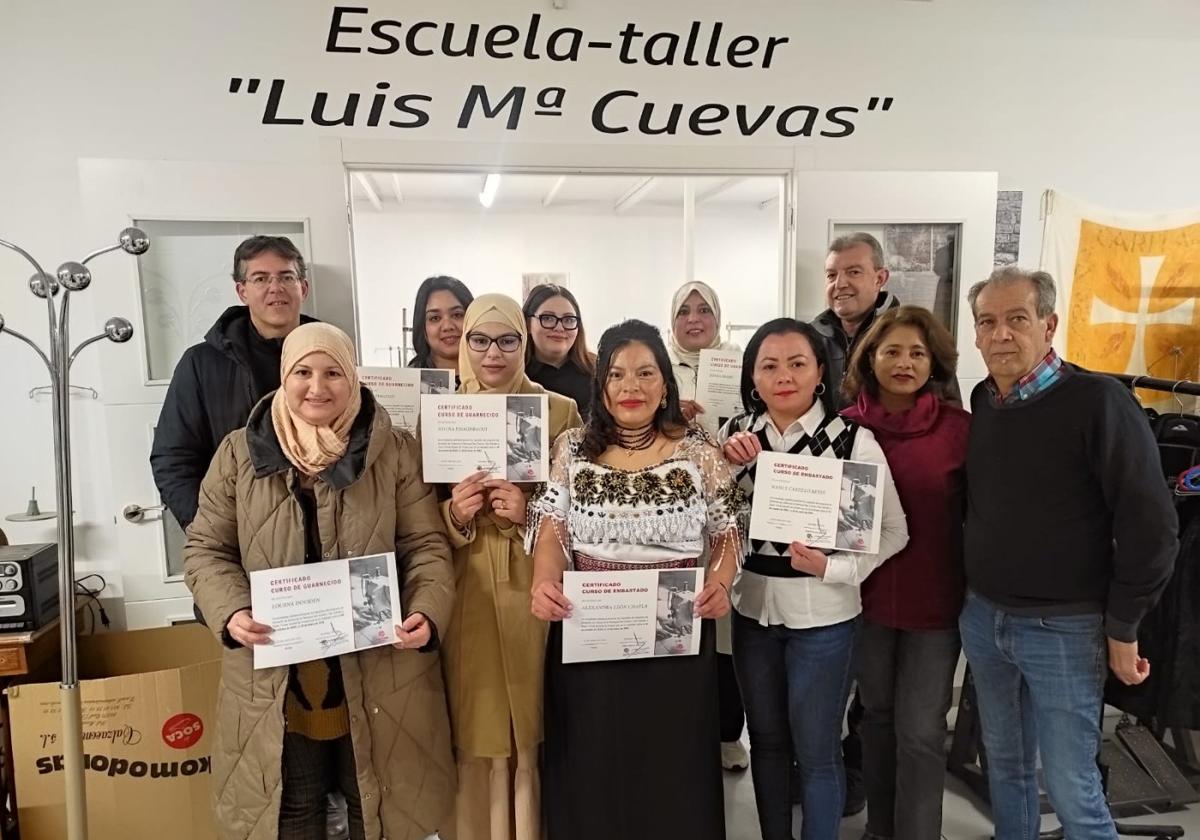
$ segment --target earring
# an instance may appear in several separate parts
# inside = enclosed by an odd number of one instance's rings
[[[668,403],[666,395],[664,395],[660,402],[659,409],[666,409]]]
[[[814,390],[814,394],[819,396],[825,393],[826,387],[824,383],[820,381]]]
[[[757,389],[752,389],[750,396],[752,400],[758,402],[762,402],[761,395]]]

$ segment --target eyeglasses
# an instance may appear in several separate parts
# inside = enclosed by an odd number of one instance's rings
[[[246,284],[257,287],[268,287],[272,281],[277,281],[284,286],[293,286],[299,283],[302,279],[298,274],[291,272],[283,272],[278,274],[262,273],[256,273],[247,277],[242,281]]]
[[[486,353],[494,343],[503,353],[512,353],[518,351],[521,345],[521,337],[512,333],[493,338],[481,333],[468,333],[467,339],[468,347],[474,352]]]
[[[561,323],[563,328],[568,331],[573,331],[578,328],[580,322],[578,317],[574,315],[558,316],[551,313],[545,313],[537,316],[538,321],[542,328],[549,330],[555,329]]]

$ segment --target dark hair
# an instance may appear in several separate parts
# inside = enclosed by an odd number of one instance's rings
[[[409,363],[409,367],[430,367],[433,363],[425,325],[425,318],[429,299],[435,291],[448,291],[454,296],[465,310],[475,299],[464,283],[452,276],[438,275],[426,278],[419,287],[416,294],[412,322],[412,337],[414,356]]]
[[[307,279],[307,267],[303,256],[290,238],[283,236],[258,235],[246,239],[237,246],[234,253],[232,278],[239,283],[245,283],[245,263],[269,251],[282,259],[294,261],[297,265],[297,271],[300,279]]]
[[[944,325],[927,309],[910,304],[885,311],[877,316],[872,325],[859,341],[847,365],[842,392],[849,401],[855,401],[863,387],[874,397],[879,396],[879,385],[870,363],[888,331],[897,326],[911,326],[921,334],[931,356],[931,371],[929,379],[921,391],[932,390],[941,400],[957,396],[956,367],[958,355],[954,339]]]
[[[654,424],[659,432],[673,439],[682,438],[687,429],[687,422],[683,415],[680,403],[679,390],[665,345],[657,328],[640,320],[631,319],[609,328],[602,335],[599,343],[597,364],[592,379],[592,409],[583,431],[582,453],[585,458],[594,459],[617,441],[617,425],[605,402],[605,386],[615,353],[632,343],[639,342],[647,346],[653,354],[666,388],[666,406],[655,413]]]
[[[571,305],[580,319],[575,340],[569,355],[571,359],[581,370],[590,375],[595,371],[596,355],[588,351],[581,309],[575,297],[569,289],[555,284],[539,284],[530,290],[523,307],[523,313],[530,338],[527,344],[526,363],[533,359],[535,351],[530,323],[543,303],[554,297],[564,297]]]
[[[811,324],[792,318],[776,318],[760,326],[750,340],[743,354],[741,381],[741,396],[746,411],[753,415],[759,415],[767,410],[766,404],[756,392],[753,381],[753,375],[758,354],[765,339],[773,335],[798,334],[806,338],[812,349],[815,361],[822,369],[821,383],[825,387],[816,397],[822,404],[827,415],[837,412],[834,398],[835,384],[830,382],[831,372],[828,362],[828,353],[824,338]]]

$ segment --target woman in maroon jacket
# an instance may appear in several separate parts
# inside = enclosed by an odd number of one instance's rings
[[[861,586],[864,622],[859,639],[857,679],[864,714],[861,731],[864,755],[864,779],[868,800],[867,839],[937,840],[941,833],[946,721],[960,646],[957,622],[964,596],[963,546],[964,472],[970,414],[946,397],[954,393],[957,354],[952,336],[927,309],[904,305],[880,314],[853,354],[842,389],[853,405],[842,414],[874,432],[885,453],[908,521],[909,541],[905,548],[874,572]]]

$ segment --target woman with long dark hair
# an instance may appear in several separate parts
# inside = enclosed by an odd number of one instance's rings
[[[853,403],[842,415],[874,433],[887,456],[907,518],[909,543],[862,584],[863,622],[857,655],[857,681],[864,712],[861,727],[869,836],[899,840],[936,840],[941,834],[946,722],[960,650],[958,619],[965,594],[963,528],[965,504],[965,462],[970,415],[949,398],[957,393],[955,372],[957,356],[953,337],[928,309],[904,305],[879,314],[851,356],[842,394]]]
[[[734,663],[746,708],[752,754],[751,771],[763,840],[792,840],[792,802],[800,802],[803,811],[802,840],[834,840],[838,835],[846,794],[841,751],[841,728],[850,686],[854,647],[861,615],[860,585],[878,566],[902,548],[907,540],[904,516],[890,476],[885,468],[879,491],[883,496],[879,553],[824,552],[807,546],[798,538],[786,544],[751,539],[742,572],[733,588],[733,633]],[[785,317],[765,323],[752,337],[743,356],[741,392],[747,413],[728,422],[720,433],[726,455],[736,465],[740,489],[752,499],[756,476],[754,463],[760,451],[886,464],[884,453],[870,432],[838,416],[824,380],[827,367],[825,342],[811,325]],[[798,766],[799,792],[791,791],[793,755]]]
[[[601,339],[590,418],[584,429],[568,431],[555,441],[550,478],[541,497],[531,503],[528,543],[534,555],[533,614],[552,622],[546,658],[544,773],[546,822],[549,840],[656,840],[667,837],[713,840],[724,838],[723,794],[719,753],[713,619],[726,614],[741,544],[739,521],[745,508],[725,462],[703,433],[685,423],[667,351],[656,328],[640,321],[627,321],[606,331]],[[613,571],[696,568],[708,558],[703,588],[671,614],[702,619],[700,655],[563,664],[562,621],[573,607],[561,589],[564,570],[601,574]]]
[[[584,326],[577,300],[570,290],[560,285],[544,284],[533,287],[522,306],[530,337],[526,360],[526,371],[530,379],[551,391],[574,399],[581,415],[586,420],[589,414],[591,402],[591,382],[595,367],[595,355],[588,350]]]
[[[426,278],[419,287],[415,299],[412,325],[413,357],[407,366],[418,368],[443,368],[457,371],[459,367],[459,349],[466,309],[475,299],[466,285],[454,277],[439,275]]]

